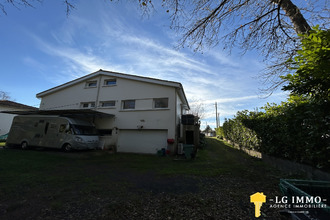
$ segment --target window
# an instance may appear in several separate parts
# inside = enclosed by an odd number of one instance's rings
[[[49,122],[47,122],[44,130],[44,134],[46,135],[48,130],[49,124]]]
[[[168,98],[156,98],[158,99],[154,99],[154,108],[168,108]]]
[[[97,87],[97,81],[90,81],[86,82],[86,88],[92,88]]]
[[[116,79],[107,79],[104,81],[104,85],[107,86],[111,86],[116,85]]]
[[[135,109],[135,100],[126,100],[124,101],[123,102],[123,109]]]
[[[98,133],[98,132],[95,127],[91,126],[83,125],[72,124],[71,126],[73,130],[74,134],[79,135],[97,135]]]
[[[94,108],[95,106],[95,102],[84,102],[86,103],[81,103],[81,108]]]
[[[61,124],[59,127],[59,133],[64,133],[66,129],[67,125],[65,124]]]
[[[103,108],[111,107],[115,107],[115,105],[116,101],[103,101],[105,102],[100,102],[100,107],[105,107]]]

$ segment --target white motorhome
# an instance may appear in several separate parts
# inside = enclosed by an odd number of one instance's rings
[[[86,121],[74,118],[57,116],[27,115],[23,115],[19,116],[15,116],[5,145],[10,146],[20,145],[22,149],[26,149],[30,147],[42,147],[64,149],[62,150],[69,151],[76,148],[78,150],[83,149],[94,149],[98,148],[99,142],[97,131],[93,125]]]

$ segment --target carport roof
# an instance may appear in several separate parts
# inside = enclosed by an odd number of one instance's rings
[[[70,109],[68,110],[40,110],[20,111],[2,111],[1,113],[15,114],[20,115],[56,115],[68,117],[114,117],[115,115],[97,111],[89,109]]]

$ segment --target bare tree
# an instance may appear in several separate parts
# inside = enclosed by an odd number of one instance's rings
[[[164,0],[163,6],[170,15],[172,20],[172,28],[176,30],[182,34],[180,46],[188,45],[196,50],[204,50],[205,47],[214,47],[221,43],[222,47],[230,52],[232,48],[237,47],[241,48],[243,54],[250,50],[255,50],[261,53],[269,66],[269,69],[263,73],[265,83],[271,86],[267,90],[271,91],[279,86],[282,82],[278,75],[285,75],[288,70],[285,65],[287,60],[295,55],[300,41],[300,34],[308,33],[312,26],[318,24],[324,29],[329,29],[329,0],[308,0],[304,1],[296,0],[197,0],[193,1],[177,0]],[[151,4],[150,1],[138,1],[143,2],[142,6],[146,7]]]
[[[0,100],[10,100],[11,98],[7,92],[1,91],[0,92]]]
[[[195,47],[196,50],[201,49],[205,46],[215,46],[220,42],[226,47],[239,46],[246,50],[257,49],[264,51],[266,56],[271,54],[279,49],[287,48],[288,44],[294,44],[298,38],[297,34],[307,33],[310,29],[310,25],[302,13],[304,10],[307,16],[318,24],[323,24],[328,27],[329,17],[328,0],[321,1],[317,0],[310,1],[304,5],[300,3],[301,8],[294,4],[292,0],[219,0],[215,1],[211,0],[196,0],[189,4],[190,1],[174,0],[165,0],[166,7],[171,14],[172,22],[172,27],[183,32],[182,45],[188,44]],[[313,17],[314,14],[324,15],[327,17]],[[324,1],[324,5],[316,4]]]
[[[162,7],[168,12],[172,22],[172,28],[177,30],[182,34],[182,38],[180,42],[181,46],[189,45],[196,50],[202,50],[205,46],[210,47],[218,45],[220,41],[224,48],[231,48],[238,46],[242,48],[244,53],[248,50],[255,49],[261,51],[266,58],[271,55],[277,54],[281,51],[291,51],[295,49],[299,39],[297,34],[307,33],[311,28],[310,26],[318,24],[327,30],[329,27],[329,0],[306,0],[302,1],[298,0],[163,0]],[[6,15],[5,5],[11,5],[18,8],[23,7],[33,7],[44,0],[3,0],[0,4],[0,8]],[[157,1],[147,0],[131,0],[139,5],[143,14],[148,14],[151,10],[155,9],[154,4]],[[74,0],[62,0],[68,15],[75,7]],[[111,3],[115,0],[109,0]]]
[[[0,10],[1,10],[3,14],[7,15],[6,7],[8,7],[12,6],[18,8],[16,9],[20,9],[22,7],[30,7],[34,8],[36,4],[41,3],[44,1],[42,0],[2,0],[0,3]],[[66,14],[69,15],[71,10],[75,8],[73,1],[75,0],[62,0],[62,1],[66,8]]]
[[[202,100],[191,100],[190,103],[190,113],[194,115],[199,117],[199,119],[203,119],[204,117],[205,111],[204,104]]]
[[[295,55],[299,44],[299,34],[307,33],[314,25],[318,24],[324,29],[329,29],[329,17],[330,13],[329,8],[329,0],[221,0],[163,0],[161,6],[169,15],[172,23],[171,27],[177,31],[182,35],[179,45],[183,47],[187,45],[193,48],[197,51],[202,50],[206,47],[213,47],[220,44],[230,52],[232,48],[237,47],[241,48],[243,54],[250,50],[255,50],[260,52],[271,67],[264,75],[266,82],[271,82],[271,88],[276,88],[280,83],[278,75],[285,74],[287,70],[284,62]],[[18,7],[22,6],[33,7],[36,2],[41,2],[44,0],[3,0],[0,4],[0,9],[6,14],[5,5],[8,4]],[[160,2],[151,0],[131,0],[139,5],[143,14],[147,14],[152,10],[157,10],[156,6]],[[66,8],[67,15],[74,7],[74,0],[62,0]],[[115,0],[109,0],[110,3]]]

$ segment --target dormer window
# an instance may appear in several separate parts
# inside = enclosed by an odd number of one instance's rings
[[[117,84],[116,79],[108,79],[104,80],[104,86],[113,86]]]
[[[97,87],[97,81],[90,81],[86,82],[86,88],[93,88]]]

